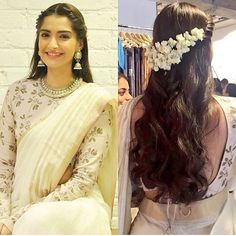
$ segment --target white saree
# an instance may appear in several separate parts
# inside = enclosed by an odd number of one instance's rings
[[[80,88],[67,97],[55,110],[42,119],[23,135],[17,144],[17,155],[14,171],[14,177],[11,196],[12,210],[11,214],[16,216],[16,221],[13,228],[13,234],[111,234],[111,222],[116,180],[117,158],[117,145],[116,100],[97,86],[93,84],[84,84]],[[94,173],[95,179],[91,184],[88,192],[86,187],[73,186],[70,194],[74,195],[73,200],[68,200],[66,196],[60,196],[59,202],[55,200],[63,187],[63,185],[57,185],[80,147],[81,149],[86,146],[88,151],[77,158],[80,163],[81,172],[80,181],[87,178],[90,173],[84,168],[89,161],[97,165],[96,157],[99,153],[102,157],[97,168],[97,173]],[[101,117],[102,113],[106,113],[110,126],[110,132],[107,133],[109,141],[104,143],[102,138],[94,139],[92,133],[97,132],[102,137],[102,130],[96,128],[96,124],[100,122],[104,122]],[[77,178],[74,180],[73,185],[77,184]],[[72,176],[76,175],[74,171]]]
[[[132,112],[141,97],[137,97],[121,107],[119,111],[119,155],[118,159],[119,193],[119,230],[120,234],[205,234],[236,234],[236,191],[236,179],[232,177],[236,175],[236,163],[235,159],[236,155],[236,100],[232,100],[225,98],[215,97],[224,111],[227,122],[228,130],[228,138],[224,156],[219,172],[215,179],[215,182],[209,188],[209,194],[214,195],[203,200],[191,203],[190,206],[182,206],[182,204],[160,204],[144,198],[139,207],[139,212],[131,225],[131,210],[132,188],[129,172],[129,152],[131,136],[130,132],[131,118]],[[228,190],[235,191],[229,194]]]

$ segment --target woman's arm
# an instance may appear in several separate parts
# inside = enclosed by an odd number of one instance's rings
[[[103,156],[106,155],[112,135],[111,121],[111,108],[107,107],[102,113],[98,119],[90,130],[80,146],[76,155],[75,166],[74,166],[71,178],[65,183],[57,186],[56,189],[47,196],[41,199],[41,201],[68,201],[76,199],[80,197],[86,196],[93,187],[97,180],[98,173],[103,160]],[[26,207],[20,208],[12,218],[14,222],[32,205],[27,205]]]
[[[111,138],[111,113],[110,108],[107,108],[100,116],[94,125],[90,130],[87,135],[84,139],[76,155],[75,167],[74,167],[72,176],[69,181],[64,184],[59,185],[56,189],[45,198],[44,201],[58,201],[73,200],[79,197],[84,197],[91,190],[93,186],[96,182],[100,166],[101,166],[104,154],[107,152],[109,145],[109,141]]]
[[[100,167],[102,163],[103,157],[106,153],[109,146],[109,142],[112,138],[111,119],[111,113],[110,108],[107,108],[100,116],[94,125],[90,130],[87,135],[84,139],[76,155],[75,167],[74,167],[72,176],[69,181],[64,184],[59,185],[56,189],[45,198],[44,201],[54,201],[73,200],[79,197],[83,197],[87,195],[92,188],[96,182]]]
[[[11,200],[12,182],[13,182],[14,170],[16,155],[16,144],[14,128],[15,127],[13,113],[11,105],[10,93],[8,89],[8,91],[4,101],[0,117],[0,223],[4,224],[7,228],[11,229],[13,227],[13,223],[10,218],[11,206],[10,198]]]

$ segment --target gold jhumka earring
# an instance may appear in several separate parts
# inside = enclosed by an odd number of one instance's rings
[[[41,59],[38,61],[38,63],[37,67],[40,68],[46,67],[45,66],[45,65]]]
[[[79,51],[75,52],[74,58],[76,61],[76,63],[74,67],[74,70],[82,70],[82,65],[81,67],[80,61],[82,57],[82,53],[79,49]]]

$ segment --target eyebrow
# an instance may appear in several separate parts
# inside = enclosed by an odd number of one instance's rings
[[[56,32],[59,33],[68,33],[72,34],[72,32],[68,30],[63,30],[61,31]],[[43,32],[41,31],[46,32],[50,33],[51,31],[46,29],[42,29],[38,32]]]

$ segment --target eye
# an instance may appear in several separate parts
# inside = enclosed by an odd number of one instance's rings
[[[125,92],[126,94],[126,89],[120,89],[119,88],[118,93],[120,96],[124,96]]]
[[[71,37],[67,34],[61,34],[59,37],[64,40],[66,40],[70,38]]]
[[[46,38],[50,36],[49,33],[45,32],[43,32],[39,35],[43,38]]]

